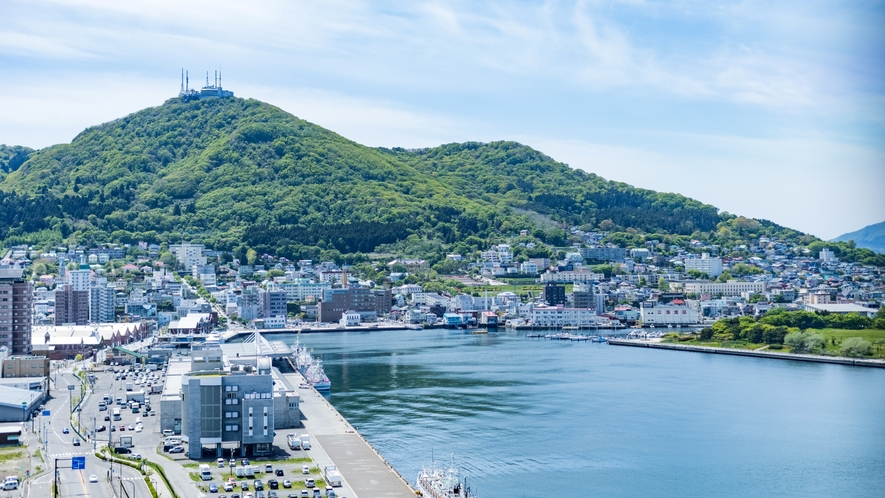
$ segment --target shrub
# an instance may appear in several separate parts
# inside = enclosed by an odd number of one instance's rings
[[[858,337],[853,337],[851,338],[847,338],[842,341],[840,345],[840,352],[843,356],[854,357],[858,357],[870,355],[872,352],[872,346],[870,342]]]
[[[805,353],[817,351],[823,347],[824,342],[823,338],[820,334],[808,332],[791,332],[784,337],[784,344],[790,347],[792,352],[797,353]]]

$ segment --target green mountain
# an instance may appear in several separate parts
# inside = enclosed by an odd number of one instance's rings
[[[557,247],[570,243],[565,227],[576,226],[613,232],[611,240],[620,244],[640,243],[647,238],[684,246],[692,237],[729,246],[764,235],[808,243],[816,239],[764,220],[737,217],[681,195],[639,189],[572,168],[526,146],[512,142],[450,144],[419,150],[368,148],[262,102],[235,98],[184,102],[177,99],[83,131],[70,143],[37,150],[0,147],[0,245],[119,242],[193,240],[224,251],[251,249],[293,258],[333,259],[384,249],[439,260],[449,251],[467,252],[481,248],[499,236],[530,230],[530,237]]]
[[[885,221],[868,226],[856,231],[844,234],[832,240],[835,241],[848,242],[853,240],[857,247],[866,248],[881,254],[885,254]]]

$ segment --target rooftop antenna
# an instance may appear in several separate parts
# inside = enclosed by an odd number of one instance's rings
[[[189,89],[189,71],[185,71],[185,90],[188,91]]]
[[[208,70],[206,73],[206,87],[210,86],[208,84]]]
[[[181,82],[181,87],[180,92],[183,93],[184,91],[184,70],[182,67]]]
[[[222,78],[222,74],[221,69],[219,69],[218,74],[218,83],[219,89],[221,86]]]
[[[215,87],[219,86],[218,85],[218,72],[216,69],[215,74]]]

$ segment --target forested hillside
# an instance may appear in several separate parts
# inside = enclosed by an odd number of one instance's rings
[[[260,101],[239,99],[214,99],[190,102],[171,101],[83,131],[70,143],[39,150],[0,147],[0,245],[117,242],[193,240],[228,252],[244,244],[257,250],[294,258],[371,252],[381,244],[434,249],[437,256],[451,249],[476,249],[498,236],[529,229],[534,236],[557,246],[569,243],[564,228],[575,225],[621,233],[621,241],[644,236],[671,242],[696,238],[729,243],[765,234],[797,239],[805,235],[762,220],[739,218],[683,196],[639,189],[570,168],[526,146],[511,142],[450,144],[421,150],[367,148]]]

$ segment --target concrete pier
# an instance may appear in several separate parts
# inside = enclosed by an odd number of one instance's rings
[[[342,476],[345,487],[351,490],[352,495],[361,498],[387,497],[392,498],[406,498],[416,496],[414,491],[406,480],[391,466],[382,457],[319,392],[311,387],[299,389],[302,400],[300,406],[304,428],[295,430],[299,433],[309,433],[312,441],[312,449],[304,451],[314,458],[321,467],[332,464],[336,465]],[[286,381],[296,387],[307,382],[299,372],[282,374]]]
[[[869,359],[859,359],[843,357],[832,357],[826,356],[758,351],[713,347],[644,341],[640,340],[619,340],[609,339],[608,344],[619,346],[644,347],[649,348],[717,354],[786,360],[870,367],[885,368],[885,360]]]

